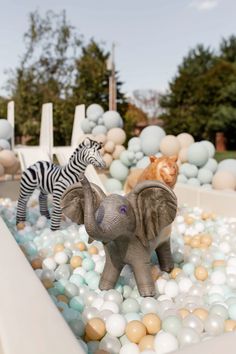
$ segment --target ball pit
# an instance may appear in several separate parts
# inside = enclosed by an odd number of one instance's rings
[[[200,208],[181,208],[172,229],[172,246],[175,263],[175,269],[169,274],[163,272],[155,279],[157,294],[155,298],[143,298],[139,296],[133,275],[128,266],[125,267],[114,290],[102,291],[98,290],[98,282],[103,268],[105,255],[102,244],[98,242],[88,245],[88,238],[84,227],[64,222],[62,230],[53,233],[49,230],[47,220],[43,228],[39,227],[41,218],[36,203],[32,202],[29,214],[29,222],[23,230],[15,230],[15,204],[8,200],[2,200],[0,204],[0,214],[8,225],[22,249],[26,254],[37,275],[81,344],[89,354],[104,350],[110,353],[138,353],[151,351],[153,353],[166,353],[206,339],[206,335],[211,338],[236,328],[236,252],[235,244],[236,236],[236,219],[216,217],[212,214],[203,212]]]

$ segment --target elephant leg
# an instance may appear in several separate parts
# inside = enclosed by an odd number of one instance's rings
[[[161,270],[163,271],[170,272],[174,267],[174,263],[172,257],[170,243],[170,239],[168,239],[168,240],[160,245],[156,250]]]
[[[104,246],[106,256],[106,260],[104,268],[99,284],[99,288],[102,290],[108,290],[114,288],[118,279],[123,266],[122,262],[120,258],[117,254],[117,250],[115,249],[111,249],[114,247],[109,247],[105,245]]]
[[[141,296],[146,297],[155,296],[156,292],[155,291],[155,287],[154,282],[152,278],[151,271],[151,264],[149,261],[145,262],[142,261],[142,259],[138,259],[138,261],[132,264],[131,264],[134,274],[138,289]]]

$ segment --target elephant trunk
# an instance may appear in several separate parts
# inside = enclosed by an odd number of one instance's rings
[[[96,211],[94,207],[93,196],[92,188],[91,188],[90,184],[85,175],[83,175],[83,176],[80,180],[83,189],[84,197],[84,221],[85,227],[87,232],[90,237],[99,241],[104,242],[108,241],[98,224],[95,217],[95,213]]]

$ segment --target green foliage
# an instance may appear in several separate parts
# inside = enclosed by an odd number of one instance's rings
[[[198,46],[189,52],[178,69],[178,73],[171,83],[169,92],[161,97],[160,106],[166,110],[161,117],[165,123],[165,128],[169,133],[176,134],[186,131],[192,134],[195,138],[199,140],[203,138],[214,141],[216,132],[220,131],[224,132],[228,142],[228,148],[232,147],[236,142],[236,138],[234,133],[236,126],[236,37],[231,36],[228,40],[222,40],[219,54],[217,55],[209,49],[202,46]]]
[[[0,96],[0,119],[2,118],[6,118],[7,116],[7,100],[3,97]]]
[[[76,77],[73,89],[73,96],[74,104],[83,103],[87,106],[93,103],[97,103],[101,104],[104,110],[108,110],[109,96],[109,72],[107,68],[107,61],[109,57],[109,52],[105,52],[93,39],[87,45],[82,47],[82,56],[76,60]],[[117,110],[122,114],[126,111],[127,105],[125,97],[121,90],[122,83],[118,80],[118,75],[116,72],[117,94]]]
[[[16,136],[31,136],[30,144],[37,144],[40,130],[41,108],[43,103],[52,102],[54,109],[53,115],[54,123],[54,141],[56,145],[70,144],[71,132],[75,106],[80,103],[86,104],[97,103],[108,109],[108,79],[109,73],[106,67],[106,62],[109,55],[93,40],[87,45],[82,45],[82,37],[68,21],[64,10],[59,15],[49,10],[44,17],[40,16],[39,12],[35,11],[29,15],[29,28],[24,36],[25,42],[25,52],[18,67],[9,80],[8,85],[11,98],[15,101],[16,113]],[[117,93],[118,109],[123,113],[126,109],[126,103],[117,74]]]

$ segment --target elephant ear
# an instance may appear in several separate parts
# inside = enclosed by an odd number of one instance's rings
[[[69,187],[63,194],[60,203],[63,214],[70,218],[74,222],[78,224],[84,224],[84,192],[80,182],[78,182]],[[100,187],[93,183],[90,183],[91,189],[92,189],[93,199],[94,210],[96,211],[99,205],[106,195],[105,194]]]
[[[126,196],[132,205],[136,216],[137,226],[136,231],[136,235],[140,240],[144,246],[148,246],[149,242],[157,237],[163,228],[164,228],[174,221],[177,211],[177,199],[175,193],[166,185],[158,181],[143,181],[145,182],[138,183],[132,191]]]

